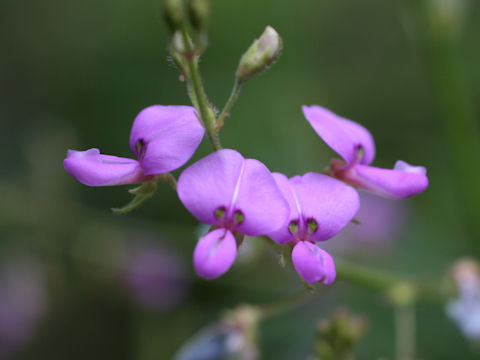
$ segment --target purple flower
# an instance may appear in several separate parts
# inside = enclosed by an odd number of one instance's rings
[[[27,343],[35,333],[40,321],[44,314],[46,306],[46,288],[43,267],[33,259],[13,256],[7,260],[2,259],[0,262],[0,358],[8,357]]]
[[[137,160],[107,155],[102,155],[98,149],[90,149],[86,151],[68,150],[67,156],[64,162],[65,169],[81,183],[91,186],[102,186],[128,184],[149,180],[153,175],[165,173],[179,168],[189,160],[202,140],[204,129],[198,119],[194,108],[189,106],[167,106],[155,105],[144,109],[135,117],[130,136],[130,148],[137,157]]]
[[[179,179],[177,189],[180,200],[191,213],[199,220],[216,228],[200,239],[194,251],[194,267],[199,275],[208,279],[219,277],[229,269],[235,260],[237,250],[237,246],[234,235],[235,232],[251,236],[260,236],[276,230],[282,226],[288,217],[289,211],[288,205],[269,170],[260,162],[254,159],[244,159],[242,155],[236,151],[228,149],[224,149],[211,154],[200,160],[184,170]]]
[[[186,297],[188,290],[188,280],[185,274],[183,262],[176,253],[159,246],[152,242],[143,241],[135,246],[128,247],[128,253],[124,263],[122,263],[122,277],[124,284],[132,298],[139,304],[147,308],[154,310],[167,310],[177,305]]]
[[[315,242],[324,241],[336,235],[352,220],[359,208],[359,195],[353,188],[337,180],[323,174],[309,173],[289,179],[284,174],[274,173],[273,175],[283,195],[290,205],[290,217],[279,230],[269,233],[268,236],[278,243],[293,243],[292,259],[294,267],[299,274],[307,283],[312,284],[320,281],[327,285],[333,282],[336,276],[334,261],[328,253],[316,246]]]
[[[412,166],[403,161],[397,161],[393,169],[384,169],[370,166],[375,156],[375,146],[371,134],[362,126],[350,120],[341,117],[328,110],[316,105],[302,107],[305,116],[319,136],[335,151],[344,159],[332,159],[331,170],[333,176],[359,188],[387,197],[398,198],[405,198],[419,193],[425,190],[429,184],[425,168],[420,166]]]

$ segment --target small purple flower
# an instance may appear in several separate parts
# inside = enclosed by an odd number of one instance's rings
[[[143,241],[135,246],[128,247],[128,253],[125,260],[122,264],[122,276],[123,282],[133,300],[145,307],[154,310],[166,310],[170,309],[179,303],[186,297],[188,290],[188,280],[185,273],[184,264],[175,252],[163,248],[152,242]]]
[[[312,284],[320,281],[327,285],[333,282],[336,276],[334,261],[328,253],[316,246],[315,242],[324,241],[336,235],[352,220],[359,208],[359,195],[353,188],[337,180],[323,174],[309,173],[288,179],[284,174],[274,173],[273,175],[283,195],[290,205],[290,217],[279,230],[269,233],[268,236],[278,243],[290,243],[294,245],[292,253],[292,262],[297,272],[307,283]]]
[[[135,119],[130,133],[130,148],[137,157],[137,160],[109,155],[102,155],[98,149],[91,149],[83,151],[68,150],[67,156],[64,162],[65,169],[81,183],[91,186],[102,186],[128,184],[149,180],[153,175],[165,173],[179,168],[189,160],[202,140],[204,129],[198,119],[194,108],[189,106],[167,106],[155,105],[146,108],[139,113]]]
[[[350,120],[341,117],[328,110],[316,105],[302,107],[305,116],[319,136],[335,151],[344,159],[332,159],[331,170],[333,176],[359,188],[372,192],[378,195],[395,198],[405,198],[420,193],[428,187],[428,180],[425,167],[419,166],[412,166],[403,161],[397,161],[393,170],[374,167],[369,165],[373,162],[375,155],[375,148],[374,141],[370,133],[362,126]]]
[[[289,208],[271,173],[264,164],[254,159],[246,159],[236,151],[228,149],[224,149],[211,154],[200,160],[184,170],[179,179],[177,189],[180,200],[191,213],[199,220],[216,228],[200,239],[194,251],[194,267],[199,275],[208,279],[212,279],[223,275],[231,266],[236,258],[237,246],[234,235],[235,232],[251,236],[260,236],[276,230],[284,224],[289,214]]]
[[[7,260],[1,259],[0,262],[0,359],[7,358],[14,352],[18,350],[23,346],[33,337],[44,314],[47,300],[46,289],[43,267],[33,259],[26,257],[13,257]]]

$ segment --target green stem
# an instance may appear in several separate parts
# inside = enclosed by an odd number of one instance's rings
[[[424,35],[422,39],[426,54],[433,85],[445,138],[449,152],[449,158],[457,185],[456,187],[462,207],[466,224],[477,249],[477,255],[480,254],[480,242],[474,241],[480,239],[480,223],[478,219],[478,204],[480,204],[480,191],[478,191],[478,180],[480,176],[480,167],[475,164],[480,164],[480,143],[479,130],[475,112],[475,106],[464,69],[464,65],[460,52],[457,33],[455,28],[441,22],[426,0],[419,2],[412,1],[412,16],[418,15],[418,21]]]
[[[187,80],[190,81],[197,102],[196,106],[205,128],[207,137],[215,151],[219,150],[222,148],[215,126],[215,113],[210,109],[207,97],[204,90],[198,68],[198,60],[191,45],[186,27],[185,26],[181,29],[184,45],[187,51],[186,61],[187,61],[189,72]],[[195,107],[195,102],[193,102],[193,103]]]
[[[193,105],[196,109],[199,109],[199,104],[195,93],[193,89],[193,86],[189,83],[191,82],[187,82],[187,92],[191,101]],[[203,123],[203,118],[202,120],[202,125]]]
[[[227,116],[229,116],[230,111],[233,106],[238,98],[241,89],[241,85],[238,81],[238,79],[235,79],[234,85],[232,89],[232,91],[228,100],[226,104],[221,112],[217,118],[216,123],[216,127],[217,131],[221,129],[224,124],[224,121]]]
[[[290,295],[282,299],[267,304],[259,305],[258,308],[260,311],[261,317],[264,318],[271,317],[281,313],[285,312],[302,304],[311,297],[311,292],[304,290],[295,293]]]
[[[337,274],[339,280],[344,280],[378,290],[386,290],[398,283],[405,280],[401,277],[377,269],[373,269],[336,258],[335,263]]]
[[[177,188],[177,182],[174,176],[170,173],[166,173],[159,175],[157,179],[159,180],[157,181],[164,181],[169,183],[174,190],[178,189]]]
[[[395,337],[396,353],[395,360],[415,360],[415,310],[413,305],[409,305],[407,306],[397,306],[394,308],[395,326]]]
[[[342,259],[336,258],[335,263],[337,274],[337,279],[345,281],[379,291],[388,291],[394,289],[400,285],[402,288],[407,287],[413,298],[412,302],[418,299],[422,299],[432,301],[443,301],[447,296],[444,290],[439,283],[430,281],[424,282],[410,279],[404,275],[395,274],[379,269],[367,267],[363,265],[359,265]]]

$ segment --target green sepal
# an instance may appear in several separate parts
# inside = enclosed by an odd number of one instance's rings
[[[311,293],[315,292],[314,291],[314,287],[313,286],[302,279],[300,278],[302,283],[306,290],[310,292]]]
[[[235,232],[234,235],[234,237],[236,241],[237,245],[237,250],[240,247],[244,240],[245,236],[244,234],[237,232]]]
[[[113,212],[118,215],[123,214],[130,212],[135,209],[140,205],[147,199],[153,195],[156,189],[157,183],[148,181],[137,187],[127,191],[135,196],[129,203],[124,206],[120,208],[112,208]]]

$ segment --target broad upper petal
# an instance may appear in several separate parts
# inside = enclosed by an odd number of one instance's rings
[[[290,208],[274,178],[266,166],[258,160],[252,159],[246,159],[241,177],[238,184],[238,192],[232,203],[232,212],[241,211],[243,215],[244,219],[235,229],[250,236],[256,236],[263,235],[276,230],[283,226],[288,219],[290,212]]]
[[[313,284],[320,281],[325,285],[329,285],[335,280],[336,274],[335,264],[332,258],[329,254],[312,243],[307,241],[300,241],[295,246],[292,252],[292,261],[296,271],[306,283]]]
[[[268,237],[279,243],[285,243],[293,241],[293,235],[289,230],[289,226],[290,222],[299,219],[299,212],[298,205],[293,195],[293,190],[289,180],[284,174],[278,173],[272,173],[273,176],[284,198],[288,203],[290,210],[290,214],[288,218],[284,222],[280,228],[275,231],[268,234]]]
[[[244,159],[242,155],[235,150],[224,149],[211,154],[195,163],[185,170],[180,176],[177,187],[179,198],[189,211],[201,221],[213,225],[222,225],[251,236],[263,235],[280,227],[286,220],[289,214],[289,207],[277,186],[273,177],[265,165],[255,159]],[[224,213],[223,219],[216,218],[215,214],[218,209],[223,209]]]
[[[232,233],[226,229],[220,228],[210,232],[200,239],[195,248],[193,256],[194,266],[197,274],[207,279],[213,279],[219,277],[229,270],[235,259],[237,251],[236,241]]]
[[[370,166],[360,165],[356,165],[348,175],[352,180],[351,182],[361,188],[382,196],[400,199],[412,196],[424,191],[428,186],[429,182],[426,175],[426,171],[424,167],[417,167],[411,166],[404,162],[398,163],[394,169],[384,169]]]
[[[68,150],[67,155],[63,162],[65,170],[83,184],[90,186],[102,186],[128,184],[142,181],[147,179],[138,161],[126,158],[100,154],[99,149],[93,148],[85,151]]]
[[[302,109],[305,116],[317,134],[335,151],[349,164],[355,163],[359,147],[363,147],[363,156],[359,162],[363,164],[370,164],[373,160],[375,156],[375,146],[373,138],[369,131],[359,124],[339,116],[327,109],[317,105],[303,106]]]
[[[332,237],[341,231],[353,218],[359,209],[360,203],[359,196],[356,190],[340,181],[326,175],[315,173],[308,173],[302,176],[297,176],[290,179],[290,182],[300,205],[302,215],[304,219],[314,219],[317,224],[317,229],[312,235],[313,240],[318,241],[326,240]]]
[[[215,216],[216,210],[220,208],[227,210],[231,203],[244,161],[242,155],[234,150],[224,149],[213,153],[201,159],[184,170],[178,179],[177,188],[178,195],[181,201],[188,210],[198,219],[202,222],[212,225],[220,225],[220,221]]]
[[[359,208],[359,197],[357,192],[351,187],[338,180],[322,174],[314,173],[308,173],[301,176],[297,176],[287,179],[285,175],[276,173],[275,172],[274,177],[285,198],[288,202],[290,207],[290,215],[288,219],[281,228],[267,235],[277,242],[282,243],[293,241],[295,236],[289,231],[289,226],[292,221],[297,221],[300,232],[307,231],[308,224],[304,222],[313,219],[317,224],[317,229],[310,235],[312,240],[317,241],[321,241],[329,239],[338,233],[353,219]]]
[[[202,140],[204,133],[204,129],[197,117],[195,109],[190,106],[170,106],[154,105],[144,109],[137,115],[132,126],[130,137],[130,148],[137,155],[146,175],[165,173],[177,169],[186,163],[192,156]]]

